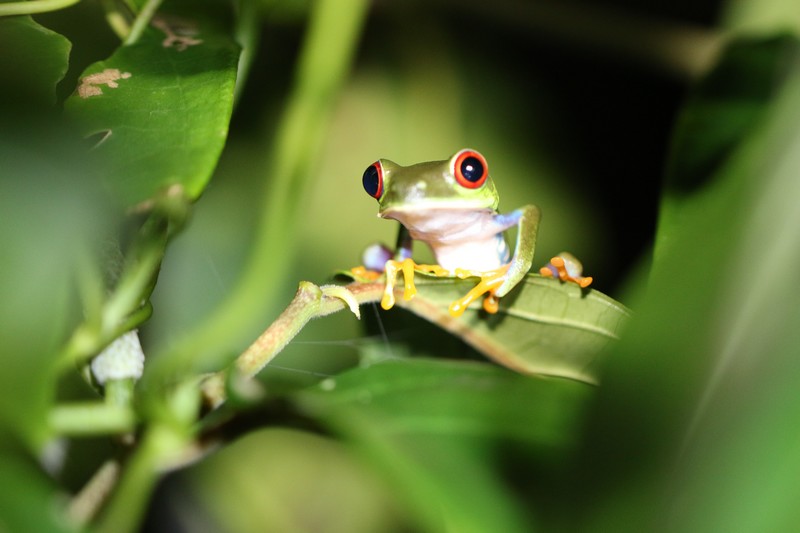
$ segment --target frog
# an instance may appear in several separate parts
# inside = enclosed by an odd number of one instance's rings
[[[387,281],[380,307],[388,310],[395,305],[394,289],[398,273],[402,273],[405,282],[404,299],[409,301],[416,293],[414,271],[439,277],[479,278],[477,285],[465,295],[449,305],[449,313],[454,317],[460,316],[471,303],[483,296],[483,309],[492,315],[499,310],[499,300],[521,282],[531,269],[541,215],[539,207],[529,204],[507,213],[499,213],[499,195],[490,174],[486,158],[476,150],[464,147],[447,159],[402,166],[388,159],[379,159],[366,168],[362,176],[362,184],[365,191],[379,203],[378,217],[399,221],[399,230],[394,251],[382,245],[367,248],[360,272],[384,273]],[[564,251],[539,270],[542,275],[588,287],[593,278],[582,276],[582,264]],[[417,264],[412,257],[413,241],[422,241],[431,249],[437,264]],[[512,255],[505,238],[504,231],[517,226],[516,244]]]

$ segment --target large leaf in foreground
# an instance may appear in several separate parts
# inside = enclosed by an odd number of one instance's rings
[[[528,460],[552,461],[555,457],[566,458],[574,446],[581,408],[593,388],[572,381],[531,379],[485,363],[414,359],[383,362],[327,379],[314,389],[297,394],[294,399],[303,411],[326,424],[353,444],[400,489],[402,497],[417,510],[429,530],[442,530],[443,523],[458,532],[525,531],[529,529],[531,516],[537,513],[529,504],[520,506],[500,473],[509,466],[517,476],[524,466],[516,462],[512,450],[520,450]]]
[[[655,267],[659,268],[660,256],[672,243],[675,235],[692,215],[692,210],[704,211],[708,202],[725,183],[725,179],[714,179],[752,134],[770,117],[775,99],[788,79],[792,62],[800,52],[800,40],[795,36],[783,34],[764,38],[748,37],[732,41],[716,66],[697,84],[681,112],[673,135],[671,154],[659,216]],[[712,240],[708,243],[717,247],[721,242]]]
[[[65,494],[55,491],[52,480],[46,477],[35,463],[16,451],[3,448],[0,457],[0,479],[3,483],[0,487],[0,516],[2,520],[3,531],[35,531],[39,533],[51,533],[75,531],[59,513],[58,508]]]
[[[228,533],[285,532],[366,533],[412,531],[397,525],[409,521],[400,513],[396,491],[391,491],[347,445],[336,439],[314,433],[281,427],[269,427],[249,432],[180,473],[178,478],[185,483],[168,483],[172,497],[164,498],[168,501],[175,501],[180,510],[173,515],[176,521],[171,523],[172,531],[196,531],[198,523],[214,523],[206,531],[224,531]]]
[[[666,181],[669,197],[686,197],[687,193],[703,185],[736,149],[743,140],[767,115],[772,101],[785,80],[787,62],[800,51],[800,44],[796,37],[787,34],[768,38],[750,38],[734,40],[725,52],[725,58],[702,81],[695,89],[681,112],[673,139],[671,158]]]
[[[143,201],[160,190],[173,185],[180,185],[190,198],[196,198],[203,190],[210,177],[226,139],[231,112],[239,49],[233,40],[226,13],[217,13],[222,4],[213,2],[186,2],[167,1],[136,44],[120,47],[110,58],[91,65],[82,75],[79,87],[66,103],[67,110],[81,125],[82,133],[96,144],[94,152],[106,162],[106,180],[128,206]]]
[[[585,513],[596,531],[640,531],[643,524],[663,524],[666,531],[791,531],[800,519],[796,499],[800,477],[797,445],[800,440],[800,366],[798,356],[800,310],[795,269],[800,260],[800,210],[796,209],[800,188],[800,58],[796,53],[777,63],[769,56],[762,60],[782,67],[773,74],[772,82],[783,81],[770,98],[762,99],[763,117],[739,132],[738,146],[699,190],[671,196],[671,220],[659,229],[670,232],[668,245],[657,255],[645,300],[636,305],[637,316],[611,358],[598,396],[600,403],[586,447],[586,461],[578,490],[587,490]],[[690,104],[706,107],[736,91],[731,85],[751,85],[751,77],[764,71],[763,64],[754,69],[740,62],[744,56],[739,48],[721,57],[720,69],[740,73],[723,85],[701,85]],[[713,143],[691,147],[702,155],[710,155]]]
[[[66,334],[79,318],[74,285],[76,269],[87,262],[86,252],[106,237],[105,231],[114,227],[115,221],[106,210],[108,198],[99,194],[87,177],[86,167],[73,157],[75,146],[61,141],[62,132],[51,124],[34,121],[30,125],[17,127],[14,131],[0,131],[0,246],[3,255],[0,261],[0,358],[0,442],[6,440],[5,431],[37,450],[48,434],[47,415],[55,386],[54,366]]]

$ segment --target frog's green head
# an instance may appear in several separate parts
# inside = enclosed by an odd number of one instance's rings
[[[398,218],[394,215],[405,212],[460,211],[496,210],[499,200],[495,187],[489,174],[487,162],[483,156],[475,150],[462,149],[447,160],[421,163],[409,166],[401,166],[389,160],[381,159],[369,166],[364,173],[362,180],[364,188],[369,195],[377,199],[380,207],[379,216],[386,218]]]

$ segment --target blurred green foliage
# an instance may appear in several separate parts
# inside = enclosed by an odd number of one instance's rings
[[[793,274],[800,257],[796,200],[800,192],[800,22],[792,0],[540,2],[213,1],[85,1],[63,11],[0,19],[0,50],[4,83],[0,91],[0,357],[0,530],[19,531],[524,531],[549,530],[792,531],[799,517],[793,500],[798,488],[800,306]],[[198,372],[221,369],[276,317],[303,278],[323,283],[335,269],[356,265],[366,243],[393,240],[394,225],[375,218],[375,203],[361,191],[360,174],[379,156],[405,164],[445,157],[466,145],[480,150],[489,159],[504,210],[535,202],[544,212],[536,263],[567,248],[579,255],[599,286],[635,311],[630,326],[602,358],[600,386],[513,374],[452,342],[441,342],[414,318],[363,308],[367,329],[343,313],[312,324],[259,377],[259,386],[211,413],[198,404]],[[55,404],[102,406],[111,396],[82,376],[86,362],[123,327],[138,325],[147,359],[145,379],[133,391],[136,432],[72,439],[58,433],[48,417]],[[141,38],[122,47],[126,29],[146,22],[149,7],[192,43],[183,51],[167,49],[165,25],[144,24]],[[76,90],[85,76],[112,68],[133,74],[102,87],[105,99],[82,98]],[[86,516],[80,509],[103,483],[118,489]],[[104,145],[88,135],[108,130],[126,142]],[[95,474],[103,463],[119,466],[120,480]]]

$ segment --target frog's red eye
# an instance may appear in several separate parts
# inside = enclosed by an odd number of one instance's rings
[[[365,171],[362,178],[362,183],[365,190],[371,197],[378,199],[382,196],[383,190],[383,170],[379,161],[377,161],[368,167]]]
[[[458,153],[453,160],[453,173],[458,183],[464,187],[473,189],[481,187],[485,182],[488,176],[488,166],[484,157],[479,153],[473,150],[465,149]]]

